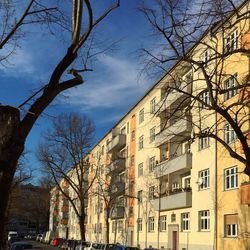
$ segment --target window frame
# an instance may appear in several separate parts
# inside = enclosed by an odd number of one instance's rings
[[[224,141],[228,144],[234,143],[236,141],[237,137],[235,132],[232,127],[229,123],[226,123],[224,126]]]
[[[239,33],[237,29],[236,29],[229,34],[228,35],[225,39],[224,42],[224,51],[227,53],[231,52],[236,49],[238,48],[239,42]]]
[[[203,184],[199,185],[199,191],[205,190],[210,188],[210,169],[208,168],[206,169],[204,169],[198,172],[199,179],[200,178],[202,179],[202,183]]]
[[[138,177],[144,176],[143,175],[143,171],[144,173],[143,168],[143,162],[142,162],[138,164]]]
[[[155,141],[156,135],[156,127],[155,126],[151,128],[150,129],[150,141],[149,139],[150,143],[151,143]]]
[[[181,213],[181,231],[186,232],[186,231],[190,231],[190,213],[188,212],[184,212],[186,213]]]
[[[153,156],[149,158],[149,173],[155,172],[154,171],[156,165],[156,161],[155,158],[157,157]]]
[[[144,147],[144,135],[141,135],[139,138],[138,146],[138,150],[142,150]]]
[[[139,112],[139,124],[140,124],[144,122],[144,108],[142,108]]]
[[[224,237],[227,238],[237,238],[239,234],[239,226],[237,222],[238,222],[238,214],[224,214]],[[236,223],[227,223],[227,221],[226,217],[230,217],[231,216],[237,216],[237,220]],[[236,233],[234,234],[233,235],[233,230]],[[228,231],[228,228],[230,230]],[[231,233],[227,233],[229,232],[230,232]],[[232,221],[232,218],[231,219]]]
[[[163,232],[167,230],[167,216],[166,215],[162,215],[159,217],[160,223],[160,232]]]
[[[155,113],[156,109],[156,98],[155,96],[152,100],[151,98],[150,105],[150,113],[153,114]]]
[[[138,204],[142,204],[143,200],[143,190],[141,190],[137,191]]]
[[[141,232],[142,232],[142,218],[138,218],[137,221],[138,219],[137,223],[138,231]]]
[[[237,78],[238,76],[238,74],[236,73],[232,75],[224,81],[224,90],[226,90],[237,86],[238,82]],[[224,101],[226,101],[230,99],[238,94],[238,90],[236,89],[232,90],[228,90],[230,91],[224,93]]]
[[[236,189],[239,187],[238,168],[238,166],[234,166],[232,167],[231,167],[224,169],[224,190],[226,191]],[[230,172],[233,170],[234,170],[234,172]],[[235,185],[232,185],[232,181],[233,183]],[[228,173],[226,172],[229,171]],[[229,184],[228,186],[226,185]]]
[[[201,92],[200,95],[200,100],[203,101],[199,103],[199,106],[203,109],[209,108],[205,105],[210,105],[210,100],[209,91],[207,90],[205,90]]]
[[[149,200],[153,200],[154,199],[155,187],[156,186],[150,186],[148,190],[149,190],[148,194],[148,198]]]
[[[199,150],[202,150],[208,148],[210,145],[210,139],[207,135],[207,137],[199,138]],[[201,132],[203,132],[203,133],[207,131],[208,130],[205,130]]]
[[[199,214],[199,231],[201,232],[205,232],[210,231],[210,210],[202,210],[198,212]],[[206,227],[208,228],[205,228]]]
[[[153,217],[148,217],[148,232],[154,232],[154,217],[152,216]]]

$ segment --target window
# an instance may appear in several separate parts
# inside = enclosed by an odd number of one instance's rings
[[[129,217],[132,217],[133,215],[133,207],[129,207]]]
[[[237,89],[231,89],[237,86],[237,73],[235,74],[226,80],[224,82],[224,90],[228,90],[224,95],[224,99],[225,101],[231,98],[237,94]]]
[[[143,163],[139,163],[141,164],[138,164],[138,177],[143,175]]]
[[[236,214],[227,214],[229,215],[225,215],[224,218],[225,233],[225,237],[237,237],[238,235],[238,215]]]
[[[156,109],[156,97],[154,97],[150,102],[150,112],[151,114],[155,113]]]
[[[139,113],[139,124],[141,124],[144,120],[144,108],[140,110]]]
[[[199,172],[199,178],[201,181],[202,182],[198,183],[200,185],[199,188],[201,190],[209,188],[210,184],[210,178],[209,169],[206,169]]]
[[[164,215],[165,216],[160,216],[160,231],[166,231],[166,227],[167,225],[166,220],[166,216]]]
[[[154,196],[155,188],[156,187],[153,186],[149,187],[149,200],[150,200],[154,199]]]
[[[176,222],[176,215],[177,214],[173,213],[171,215],[171,222]]]
[[[225,190],[228,190],[238,188],[238,167],[235,166],[235,167],[228,168],[224,170],[224,176],[225,186]]]
[[[133,166],[134,166],[135,162],[135,158],[134,155],[132,155],[130,161],[130,165]]]
[[[210,228],[210,214],[209,210],[205,210],[203,211],[199,211],[199,231],[208,231]]]
[[[205,149],[205,148],[209,147],[209,137],[202,137],[204,138],[199,138],[199,150]],[[201,132],[204,133],[206,133],[206,131]]]
[[[154,217],[149,217],[148,220],[148,230],[149,232],[153,232],[154,230]]]
[[[203,61],[206,66],[209,60],[209,51],[207,50],[206,49],[202,55],[202,61]]]
[[[238,48],[238,31],[236,30],[230,34],[225,40],[225,52],[229,52],[234,50]]]
[[[155,127],[154,127],[150,129],[150,143],[154,142],[155,140]]]
[[[143,135],[139,137],[139,143],[138,148],[139,150],[143,149],[143,144],[144,136]]]
[[[209,105],[210,103],[209,92],[207,91],[203,91],[200,95],[200,99],[202,102],[200,103],[200,107],[202,108],[206,108],[208,104]]]
[[[123,221],[118,221],[118,225],[117,226],[118,232],[123,232]]]
[[[135,131],[134,129],[131,133],[131,141],[135,141]]]
[[[142,231],[142,218],[138,218],[138,231]]]
[[[156,161],[155,160],[155,156],[154,156],[150,158],[149,159],[149,172],[153,172],[155,167]]]
[[[182,213],[181,216],[181,230],[184,231],[189,231],[190,229],[190,213]]]
[[[101,154],[104,155],[105,150],[104,149],[104,145],[103,145],[101,150]]]
[[[138,202],[138,203],[142,203],[142,197],[143,199],[142,195],[143,193],[141,192],[143,192],[141,189],[140,192],[139,190],[137,194]]]
[[[236,133],[235,132],[231,126],[230,124],[226,124],[224,127],[224,139],[227,144],[229,144],[235,141],[236,137]]]

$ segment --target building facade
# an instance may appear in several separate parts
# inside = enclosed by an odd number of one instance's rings
[[[240,52],[228,53],[239,48],[250,49],[249,17],[239,20],[237,15],[231,15],[228,22],[218,24],[204,34],[188,53],[194,63],[182,60],[177,62],[117,123],[93,148],[87,156],[92,167],[91,178],[97,174],[88,199],[86,226],[86,239],[95,242],[117,242],[142,248],[152,248],[179,250],[248,249],[250,245],[250,212],[249,207],[250,201],[248,176],[243,173],[244,165],[231,157],[222,141],[236,152],[242,152],[241,146],[234,132],[219,112],[210,108],[210,104],[214,99],[224,107],[228,107],[242,98],[242,90],[233,87],[240,85],[249,74],[249,56]],[[60,230],[59,236],[80,239],[73,213],[70,209],[62,209],[66,204],[59,210],[51,205],[51,230]],[[59,205],[64,202],[64,198],[54,194],[58,193],[56,187],[50,192]],[[246,0],[238,9],[238,13],[249,12],[249,4]],[[239,120],[249,116],[248,107],[243,107],[239,113]],[[249,122],[245,122],[242,128],[248,137]],[[218,139],[213,139],[205,134],[215,134]],[[232,117],[239,108],[230,110]],[[208,81],[216,86],[209,89]],[[62,212],[55,217],[55,211]],[[52,221],[52,217],[56,219],[56,225]]]

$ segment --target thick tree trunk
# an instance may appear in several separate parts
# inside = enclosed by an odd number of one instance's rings
[[[85,223],[85,215],[84,213],[79,217],[79,221],[80,233],[81,239],[82,241],[86,241],[86,235],[85,237],[86,232]]]
[[[109,209],[106,209],[106,215],[105,219],[106,227],[106,243],[109,244],[109,234],[110,230],[109,223]]]
[[[22,153],[24,148],[24,141],[21,137],[19,133],[20,117],[19,110],[15,108],[8,106],[0,106],[0,188],[1,192],[0,213],[0,250],[7,250],[6,239],[7,210],[10,196],[10,192],[12,183],[16,169],[17,164],[18,160]]]

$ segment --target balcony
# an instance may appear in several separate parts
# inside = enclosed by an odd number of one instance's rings
[[[184,134],[182,133],[189,132],[191,129],[191,125],[189,120],[188,122],[188,118],[184,118],[186,119],[182,119],[169,126],[156,135],[155,142],[155,146],[158,147],[164,143],[168,141],[177,135]]]
[[[153,205],[155,210],[159,211],[159,207],[160,209],[160,211],[167,210],[183,208],[190,207],[192,206],[192,194],[191,190],[189,190],[181,189],[181,191],[174,193],[172,192],[171,194],[164,196],[161,197],[159,201],[159,198],[153,200]]]
[[[242,183],[240,188],[241,194],[241,204],[248,205],[250,205],[250,182],[245,182],[247,183]]]
[[[111,153],[113,151],[118,151],[122,149],[126,144],[126,135],[122,134],[119,134],[115,136],[107,145],[107,153]]]
[[[125,158],[122,158],[118,159],[110,163],[106,168],[106,175],[112,174],[112,172],[116,172],[117,173],[121,172],[125,170]]]
[[[125,192],[125,183],[123,182],[117,182],[116,184],[115,182],[111,188],[110,193],[113,194],[121,194]]]
[[[111,219],[115,219],[122,218],[124,217],[124,213],[125,211],[124,207],[120,206],[118,207],[113,207],[115,208],[111,209],[110,216]]]
[[[170,93],[164,95],[166,96],[163,96],[161,101],[157,103],[156,108],[155,114],[158,115],[159,115],[165,110],[172,104],[178,100],[179,100],[179,98],[183,96],[185,97],[185,94],[176,90],[174,90]],[[187,85],[187,83],[185,82],[183,82],[178,89],[182,90],[184,92],[190,92],[191,88],[191,84]],[[173,86],[172,86],[173,88],[175,87]]]
[[[159,178],[177,171],[182,172],[186,172],[191,169],[192,165],[192,154],[190,153],[186,153],[184,154],[183,154],[162,162],[156,165],[155,170],[154,169],[156,178]]]

